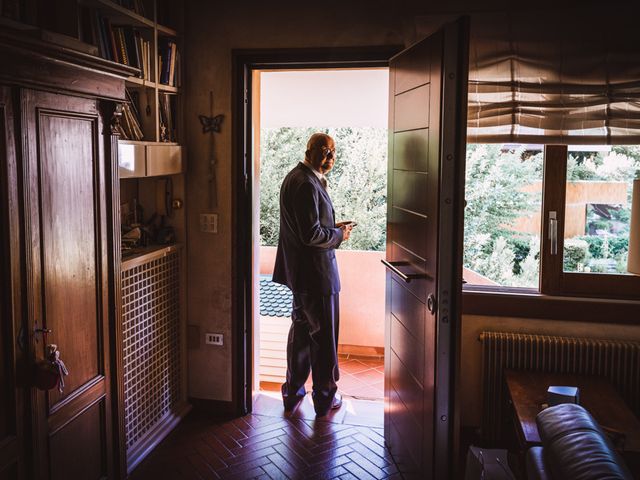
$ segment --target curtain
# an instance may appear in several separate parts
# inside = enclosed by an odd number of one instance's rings
[[[492,13],[472,16],[469,72],[468,129],[468,143],[589,144],[640,144],[640,20],[637,12],[603,8],[598,10]]]

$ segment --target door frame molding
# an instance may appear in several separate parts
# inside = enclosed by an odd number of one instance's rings
[[[435,414],[440,421],[435,426],[435,478],[459,477],[462,468],[458,465],[460,426],[459,399],[462,304],[462,279],[464,219],[464,205],[466,150],[466,131],[468,83],[469,35],[470,20],[468,16],[463,16],[443,27],[442,77],[442,113],[440,161],[453,162],[453,176],[440,175],[440,197],[446,200],[439,202],[439,243],[453,240],[452,247],[445,255],[439,254],[437,293],[438,300],[436,349],[438,357],[446,356],[450,362],[436,362]],[[443,265],[452,265],[454,268],[444,268]],[[447,388],[439,388],[445,384]]]
[[[253,350],[252,345],[253,334],[252,321],[254,308],[253,301],[253,258],[251,254],[254,233],[252,224],[253,212],[253,145],[251,132],[252,126],[252,71],[260,69],[299,69],[388,67],[390,58],[405,48],[395,44],[379,46],[283,49],[232,50],[232,158],[234,162],[232,173],[232,328],[233,335],[232,350],[232,406],[234,414],[241,416],[252,411]]]

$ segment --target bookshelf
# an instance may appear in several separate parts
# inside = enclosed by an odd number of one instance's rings
[[[174,2],[167,0],[122,0],[118,2],[110,0],[79,0],[79,35],[82,40],[97,47],[99,55],[106,59],[138,68],[140,73],[127,79],[127,90],[130,96],[130,102],[123,113],[123,131],[120,137],[124,140],[175,144],[180,145],[180,130],[178,123],[178,109],[181,80],[181,45],[178,29],[181,19],[181,13]],[[159,17],[165,18],[172,25],[164,25],[158,22]]]

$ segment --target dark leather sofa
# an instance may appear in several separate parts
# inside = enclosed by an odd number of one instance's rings
[[[542,443],[542,447],[532,447],[527,451],[526,466],[528,480],[596,480],[633,479],[633,477],[605,434],[587,410],[577,404],[561,404],[544,410],[537,415],[536,422]]]

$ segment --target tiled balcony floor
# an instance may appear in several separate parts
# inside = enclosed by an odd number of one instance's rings
[[[339,358],[340,378],[338,382],[338,390],[346,397],[352,397],[357,399],[370,400],[383,400],[384,396],[384,361],[383,357],[367,357],[344,354],[340,354]],[[280,390],[280,384],[265,382],[261,382],[261,390],[279,392]],[[306,384],[307,391],[311,391],[312,384],[310,377]]]

